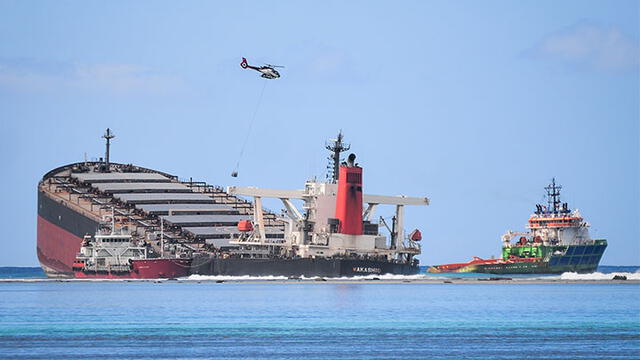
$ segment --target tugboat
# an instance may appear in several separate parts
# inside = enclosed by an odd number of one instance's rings
[[[113,219],[110,227],[104,223],[94,236],[86,235],[83,240],[80,251],[77,255],[72,268],[76,278],[123,279],[137,278],[142,279],[173,278],[189,276],[190,272],[191,258],[149,258],[147,248],[142,241],[137,240],[123,228],[117,230]]]
[[[589,223],[585,222],[578,210],[570,210],[567,203],[560,202],[560,191],[562,187],[557,185],[554,178],[549,186],[545,187],[548,202],[546,206],[537,203],[535,213],[530,216],[528,223],[529,232],[517,232],[509,231],[502,236],[502,257],[497,259],[483,259],[475,256],[470,262],[431,266],[427,271],[431,273],[446,273],[451,272],[466,273],[519,274],[576,272],[581,273],[587,273],[595,271],[607,246],[607,241],[603,239],[591,239],[588,232]],[[520,238],[513,244],[512,239],[518,236]]]

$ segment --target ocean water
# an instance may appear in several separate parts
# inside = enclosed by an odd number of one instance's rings
[[[471,284],[435,284],[366,282],[358,283],[295,282],[291,283],[146,282],[109,281],[97,282],[14,281],[0,283],[0,358],[15,359],[197,359],[201,358],[302,359],[640,359],[640,285],[631,283]]]

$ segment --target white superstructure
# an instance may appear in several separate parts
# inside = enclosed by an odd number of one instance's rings
[[[362,194],[361,201],[367,206],[359,215],[363,228],[362,234],[352,234],[344,233],[339,230],[339,222],[335,214],[338,201],[339,184],[312,180],[305,183],[304,189],[295,190],[264,189],[253,187],[240,187],[230,186],[227,190],[228,194],[253,197],[255,208],[252,230],[242,233],[233,243],[243,248],[258,251],[270,248],[289,257],[322,257],[345,256],[365,257],[401,261],[409,261],[414,256],[420,253],[420,233],[413,232],[413,238],[405,236],[404,227],[404,207],[408,205],[425,206],[429,204],[428,198],[373,195]],[[276,198],[282,200],[285,210],[286,221],[284,241],[280,239],[270,239],[265,236],[265,228],[262,213],[262,198]],[[395,213],[390,239],[380,234],[378,225],[371,222],[378,205],[395,205]],[[302,210],[298,209],[291,200],[303,200]]]

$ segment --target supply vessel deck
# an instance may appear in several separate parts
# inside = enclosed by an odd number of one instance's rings
[[[74,163],[59,167],[45,174],[38,185],[37,252],[40,264],[49,277],[141,277],[145,278],[185,276],[191,274],[216,275],[255,275],[322,276],[332,277],[379,274],[417,274],[421,234],[416,230],[407,235],[404,230],[404,206],[429,204],[427,197],[382,196],[363,194],[362,168],[355,163],[355,154],[344,163],[339,155],[350,147],[343,143],[341,134],[326,146],[331,152],[331,172],[326,182],[306,181],[304,189],[288,190],[230,187],[226,189],[200,181],[188,180],[160,171],[134,165],[109,162],[109,148],[113,134],[107,128],[105,157],[98,160]],[[100,228],[106,217],[112,217],[114,233],[124,230],[132,237],[117,246],[100,242]],[[372,221],[376,207],[392,205],[396,214],[389,220]],[[262,207],[262,198],[281,199],[284,211],[277,213]],[[128,264],[117,258],[127,252],[120,245],[129,248],[143,248],[146,254],[132,256]],[[113,254],[90,260],[86,255],[95,250],[108,251]],[[302,209],[297,208],[293,200],[303,201]],[[388,237],[382,234],[381,224],[388,229]]]
[[[439,265],[431,266],[427,271],[433,273],[460,272],[466,273],[470,272],[500,274],[560,273],[567,272],[573,272],[586,273],[595,271],[607,246],[607,241],[603,239],[592,239],[588,233],[589,224],[585,222],[578,210],[570,210],[568,204],[560,202],[560,191],[562,187],[557,185],[554,178],[550,185],[546,187],[548,203],[546,206],[537,204],[535,212],[530,217],[528,223],[529,232],[517,232],[509,231],[502,236],[503,247],[501,257],[496,259],[483,259],[475,256],[470,262]],[[511,242],[516,236],[520,236],[517,242]]]

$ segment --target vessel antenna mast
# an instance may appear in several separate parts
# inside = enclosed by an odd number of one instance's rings
[[[111,170],[110,166],[109,165],[109,148],[111,145],[111,140],[115,137],[116,137],[111,131],[111,129],[107,128],[107,129],[102,136],[104,138],[107,140],[107,150],[104,155],[104,171],[106,172],[110,172]]]
[[[105,172],[110,172],[110,140],[116,137],[115,136],[111,131],[110,128],[107,128],[104,135],[102,137],[107,140],[106,141],[105,163]]]
[[[560,197],[560,191],[563,187],[555,184],[555,178],[552,178],[552,183],[545,188],[547,191],[548,210],[554,213],[557,213],[559,206],[561,202]]]
[[[328,167],[327,180],[332,183],[336,183],[339,176],[340,154],[342,152],[350,150],[350,144],[345,144],[343,141],[343,136],[340,130],[336,139],[331,139],[331,142],[325,145],[326,149],[333,153],[328,157],[329,163]]]

